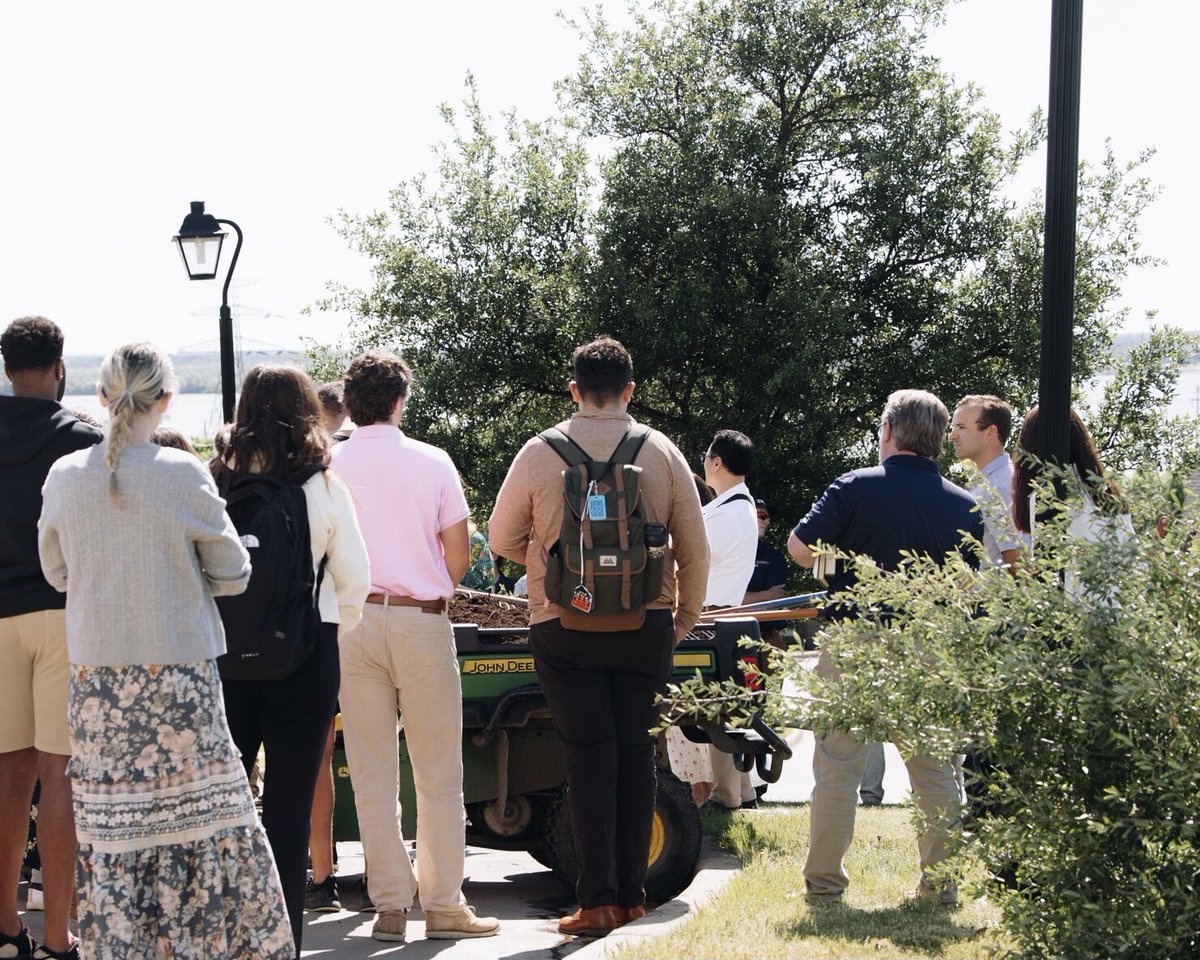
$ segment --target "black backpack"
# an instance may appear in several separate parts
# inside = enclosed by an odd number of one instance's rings
[[[215,598],[225,630],[227,652],[217,659],[222,679],[260,681],[281,679],[291,674],[305,662],[314,650],[320,619],[317,600],[324,571],[325,557],[314,579],[307,502],[301,485],[322,467],[293,483],[262,475],[247,475],[235,481],[226,496],[228,513],[251,558],[252,570],[248,586],[242,594]]]
[[[606,461],[595,461],[563,431],[554,427],[538,435],[565,461],[566,469],[562,472],[564,504],[559,540],[549,549],[544,587],[547,598],[562,608],[562,624],[573,629],[614,629],[613,617],[625,617],[636,628],[644,617],[644,605],[657,600],[662,589],[667,539],[663,524],[647,523],[640,485],[642,469],[632,464],[651,430],[638,424],[632,425]]]

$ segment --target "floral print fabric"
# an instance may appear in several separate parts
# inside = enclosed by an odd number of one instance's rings
[[[713,782],[714,778],[708,745],[694,743],[686,738],[678,727],[673,726],[668,728],[666,737],[670,769],[681,780],[687,783]]]
[[[497,584],[497,573],[486,534],[476,530],[469,538],[469,549],[468,568],[460,583],[463,587],[483,591],[495,591]]]
[[[292,960],[295,950],[274,862],[255,810],[242,764],[229,734],[215,661],[160,666],[73,667],[68,713],[73,747],[68,772],[72,779],[78,842],[77,876],[82,954],[95,960],[242,957]]]

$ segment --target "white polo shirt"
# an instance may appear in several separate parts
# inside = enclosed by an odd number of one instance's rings
[[[754,572],[758,540],[757,516],[754,502],[744,481],[734,486],[703,507],[703,513],[710,552],[710,563],[705,606],[736,606],[742,603],[749,583]]]

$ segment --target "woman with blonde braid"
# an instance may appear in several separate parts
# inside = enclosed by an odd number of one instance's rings
[[[67,593],[67,639],[72,672],[69,705],[72,758],[67,769],[73,784],[78,846],[77,872],[81,945],[84,957],[117,960],[228,957],[289,960],[296,955],[278,877],[224,713],[216,657],[224,651],[224,636],[213,596],[242,593],[249,578],[249,562],[205,465],[189,454],[149,442],[176,386],[169,359],[149,344],[130,344],[113,351],[102,364],[99,395],[110,416],[106,442],[57,461],[47,478],[38,535],[43,569],[50,584]]]

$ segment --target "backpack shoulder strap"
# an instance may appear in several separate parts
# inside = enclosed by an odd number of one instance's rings
[[[308,502],[302,486],[314,476],[325,473],[328,468],[324,463],[308,467],[282,487],[287,487],[292,500],[294,511],[299,525],[302,553],[311,560],[312,556],[310,545],[310,519],[308,513]],[[325,553],[317,564],[316,577],[313,589],[313,602],[315,610],[319,602],[320,592],[329,555]]]
[[[630,425],[624,436],[609,458],[609,464],[632,464],[636,459],[652,428],[635,423]]]
[[[292,482],[301,486],[315,475],[325,473],[328,469],[328,464],[315,464],[309,466],[299,473],[297,477]]]
[[[721,507],[731,503],[742,501],[753,503],[753,499],[745,494],[739,493],[720,504]]]
[[[603,473],[616,464],[631,464],[637,457],[652,429],[640,424],[632,424],[627,431],[610,457],[605,463]],[[542,432],[537,436],[545,442],[571,467],[592,462],[592,458],[566,433],[555,427]]]
[[[574,467],[584,463],[590,462],[592,458],[568,435],[557,427],[552,427],[540,433],[538,437],[549,445],[569,467]]]

